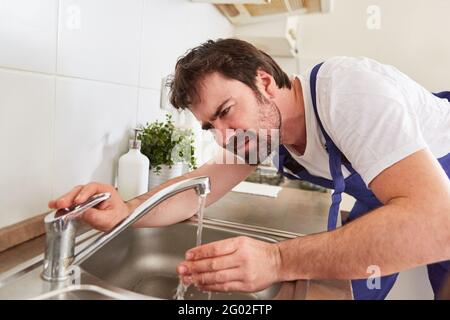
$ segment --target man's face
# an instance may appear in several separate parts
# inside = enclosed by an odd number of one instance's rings
[[[249,164],[257,164],[265,160],[279,143],[279,131],[281,124],[281,118],[279,110],[275,103],[267,97],[263,83],[257,77],[256,82],[261,94],[259,98],[251,88],[239,81],[227,78],[216,72],[206,76],[199,87],[199,101],[191,107],[191,111],[201,123],[203,129],[212,131],[217,143],[225,149],[230,151]]]

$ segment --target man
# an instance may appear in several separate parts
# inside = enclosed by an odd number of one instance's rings
[[[261,148],[261,141],[274,141],[273,131],[279,130],[279,151],[275,159],[281,172],[290,178],[307,180],[334,190],[330,212],[329,231],[271,244],[244,237],[223,240],[191,249],[177,269],[186,284],[194,283],[203,290],[222,291],[259,291],[275,282],[298,279],[352,279],[355,299],[383,299],[391,288],[399,271],[427,264],[433,289],[437,294],[449,267],[450,248],[450,104],[443,93],[435,96],[394,68],[363,58],[336,57],[318,65],[306,77],[296,76],[290,79],[270,57],[244,41],[226,39],[207,42],[193,49],[178,61],[171,85],[171,103],[176,108],[188,108],[202,124],[203,128],[213,130],[217,141],[229,154],[242,152],[247,162],[249,154]],[[96,208],[85,212],[83,219],[100,230],[109,230],[157,190],[184,178],[204,175],[210,177],[212,186],[207,205],[215,202],[251,173],[256,165],[244,163],[234,164],[212,161],[195,170],[124,204],[112,186],[96,183],[79,186],[60,198],[49,203],[50,208],[60,208],[85,201],[89,196],[101,192],[110,192],[114,195]],[[166,201],[137,223],[138,227],[162,226],[178,222],[195,214],[198,200],[194,191],[185,191]],[[341,192],[352,194],[357,201],[346,224],[335,230]],[[236,144],[234,132],[251,132],[261,138]],[[380,286],[368,286],[365,279],[371,275],[368,270],[378,270],[382,276]],[[269,151],[275,147],[267,143]]]

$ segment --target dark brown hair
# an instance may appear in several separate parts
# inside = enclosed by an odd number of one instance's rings
[[[236,39],[219,39],[215,41],[210,40],[190,50],[183,56],[179,58],[176,64],[174,75],[170,78],[167,84],[170,88],[170,101],[173,106],[178,109],[188,108],[199,99],[198,90],[197,88],[200,82],[205,76],[214,72],[218,72],[228,78],[238,80],[250,87],[259,99],[260,93],[257,88],[255,83],[255,79],[258,68],[272,75],[278,87],[281,88],[286,87],[291,89],[291,83],[288,76],[270,56],[264,52],[255,48],[251,43]]]

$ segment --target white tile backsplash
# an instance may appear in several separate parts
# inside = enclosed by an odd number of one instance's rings
[[[193,3],[188,0],[172,0],[168,1],[150,0],[145,0],[143,15],[143,41],[141,73],[141,80],[140,85],[144,87],[159,89],[161,84],[161,79],[167,75],[173,72],[177,58],[184,54],[188,50],[209,39],[213,39],[232,36],[232,28],[227,19],[215,8],[209,4],[201,3]]]
[[[136,119],[138,88],[80,79],[57,78],[56,85],[55,145],[55,163],[53,171],[54,179],[54,192],[57,196],[70,190],[73,186],[94,181],[110,184],[114,184],[118,157],[127,151],[129,138]]]
[[[60,0],[59,22],[58,59],[57,68],[58,74],[138,86],[141,41],[142,15],[143,0]]]
[[[232,36],[232,27],[212,4],[198,3],[184,0],[0,0],[0,140],[2,147],[0,154],[0,202],[2,209],[0,228],[47,211],[47,204],[49,200],[66,192],[76,185],[96,181],[113,184],[119,156],[127,151],[129,129],[140,123],[163,119],[166,112],[160,109],[161,78],[172,72],[177,58],[187,50],[211,38]]]
[[[52,142],[54,99],[54,76],[50,76],[30,73],[5,70],[0,69],[0,135],[1,139],[0,158],[0,202],[1,206],[0,227],[12,224],[43,212],[47,211],[47,203],[51,196],[51,172],[53,147]]]
[[[0,66],[19,69],[48,73],[54,73],[56,64],[56,46],[57,24],[57,16],[58,0],[0,0]]]
[[[137,123],[144,126],[148,122],[152,122],[158,120],[164,120],[166,112],[160,108],[160,90],[140,88],[139,91],[139,102],[137,116]]]

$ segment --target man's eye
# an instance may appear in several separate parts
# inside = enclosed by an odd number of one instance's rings
[[[227,109],[222,110],[222,112],[220,114],[221,117],[225,116],[227,113],[228,115],[228,113],[231,108],[231,106],[229,107],[225,108]]]

